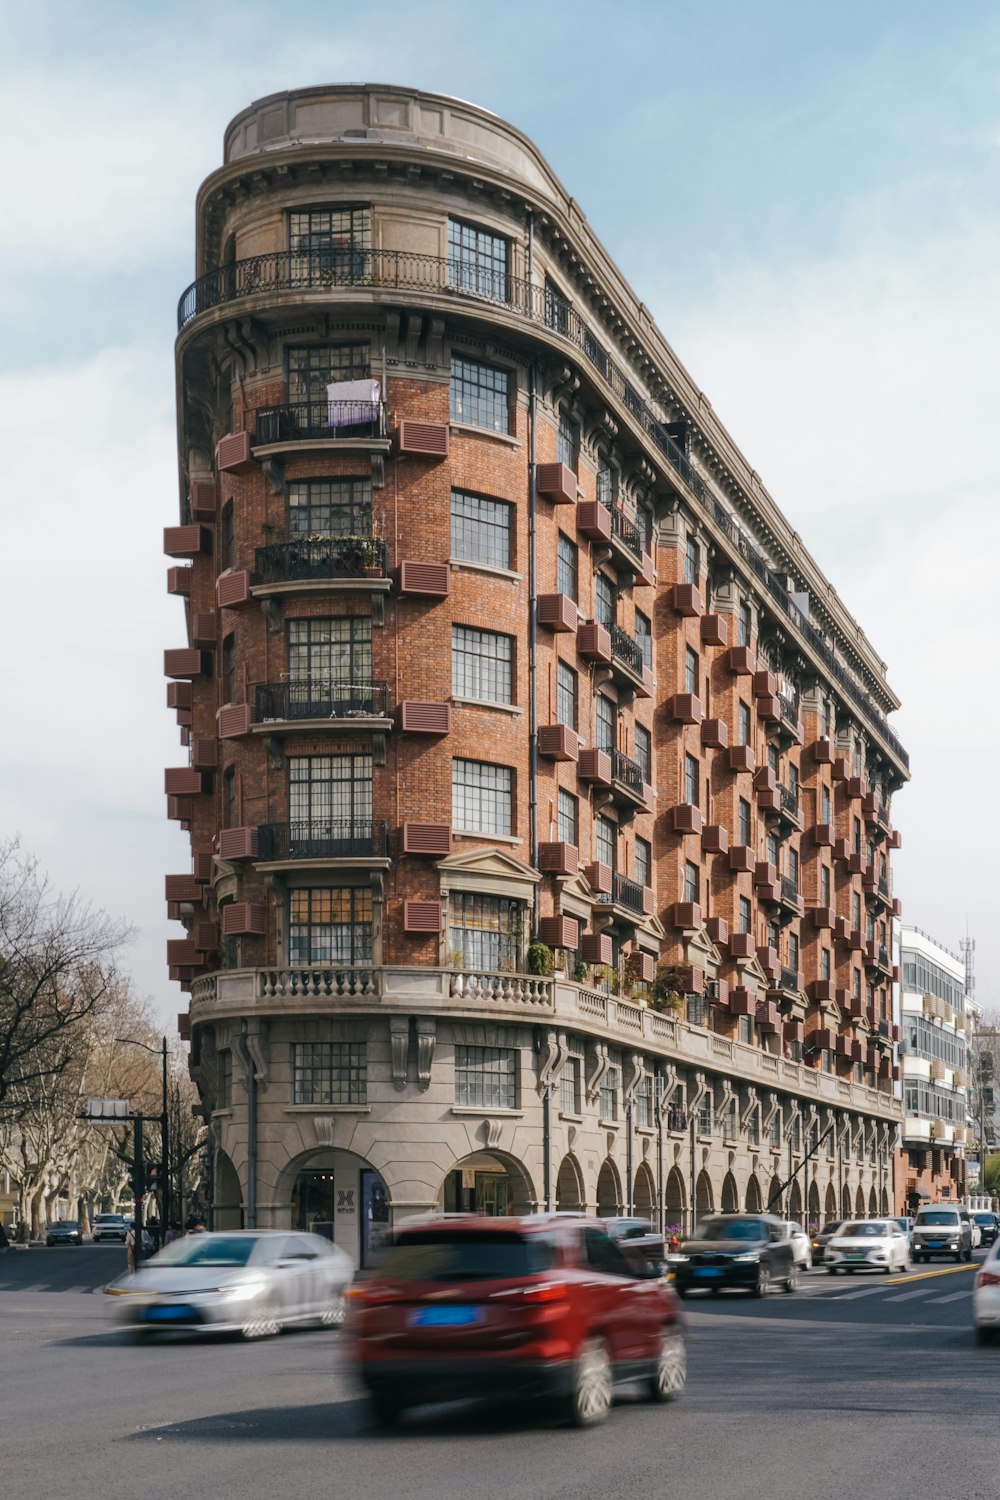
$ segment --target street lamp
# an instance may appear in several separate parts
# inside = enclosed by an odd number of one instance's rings
[[[167,1059],[168,1055],[167,1039],[164,1035],[161,1047],[157,1048],[136,1039],[115,1037],[114,1042],[138,1047],[162,1058],[162,1111],[160,1119],[163,1167],[161,1236],[170,1224],[171,1200],[169,1142],[168,1093]],[[137,1250],[141,1245],[140,1201],[136,1201],[136,1240]]]

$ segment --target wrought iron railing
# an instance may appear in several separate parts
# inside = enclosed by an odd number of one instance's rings
[[[613,875],[613,903],[641,916],[644,910],[644,890],[642,885],[616,871]]]
[[[254,585],[344,578],[387,577],[386,545],[382,540],[369,536],[298,539],[271,544],[255,550],[255,565],[251,580]]]
[[[314,860],[330,858],[357,859],[388,856],[388,824],[363,819],[329,820],[317,818],[313,820],[261,825],[258,829],[258,860],[262,862],[293,859]]]
[[[800,898],[798,885],[796,880],[791,877],[783,875],[780,881],[781,895],[783,900],[792,903],[798,903]]]
[[[783,990],[796,992],[799,988],[799,975],[796,969],[785,966],[781,966],[779,973],[779,987]]]
[[[642,646],[619,625],[613,624],[610,628],[612,651],[613,656],[637,676],[641,677],[644,664]]]
[[[803,635],[830,675],[889,745],[904,766],[909,766],[908,755],[865,688],[837,661],[830,647],[794,602],[781,578],[767,565],[756,546],[739,529],[732,514],[710,490],[662,420],[571,304],[544,287],[498,273],[469,278],[461,266],[444,258],[403,251],[326,248],[315,252],[287,251],[258,256],[207,272],[184,291],[178,306],[179,329],[200,314],[239,298],[297,289],[374,288],[448,293],[498,306],[540,323],[578,347],[634,418],[673,471],[706,508],[785,615]]]
[[[364,400],[323,400],[283,403],[278,405],[258,408],[255,413],[254,447],[302,439],[384,439],[386,435],[386,406],[384,402]]]
[[[779,784],[778,789],[780,810],[792,816],[798,817],[799,809],[798,789]]]
[[[385,682],[369,682],[312,679],[257,685],[255,690],[254,723],[322,719],[349,719],[365,717],[387,718],[391,711],[389,685]]]
[[[613,780],[628,788],[630,792],[639,797],[644,795],[644,779],[641,766],[621,751],[615,749],[611,752],[612,764],[612,774]]]
[[[641,557],[642,549],[641,534],[637,525],[619,506],[612,506],[611,511],[612,533],[623,545],[630,552],[637,558]]]

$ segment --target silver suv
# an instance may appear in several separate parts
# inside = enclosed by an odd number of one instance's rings
[[[956,1204],[937,1204],[922,1208],[918,1211],[911,1234],[911,1246],[912,1260],[916,1263],[927,1261],[936,1256],[951,1256],[957,1261],[972,1261],[972,1233],[971,1218],[967,1210]]]

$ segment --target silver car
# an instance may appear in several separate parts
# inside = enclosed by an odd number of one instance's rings
[[[343,1321],[344,1295],[354,1270],[350,1257],[319,1235],[284,1231],[221,1231],[193,1234],[173,1242],[140,1266],[136,1273],[112,1282],[106,1289],[114,1317],[142,1334],[182,1329],[186,1333],[239,1332],[247,1339],[273,1335],[294,1324],[334,1325]]]

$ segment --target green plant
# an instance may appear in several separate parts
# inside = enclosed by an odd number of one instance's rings
[[[585,961],[579,959],[574,962],[572,969],[572,977],[575,982],[583,984],[588,982],[590,974],[589,966]]]
[[[526,959],[528,973],[537,976],[551,976],[553,969],[553,954],[551,948],[543,942],[535,941],[528,946]]]
[[[447,956],[447,963],[449,968],[456,969],[462,968],[464,963],[464,957],[463,950],[459,947],[448,949]]]
[[[684,986],[685,972],[684,967],[664,960],[657,965],[650,993],[650,1004],[653,1009],[679,1014],[684,1010]]]

